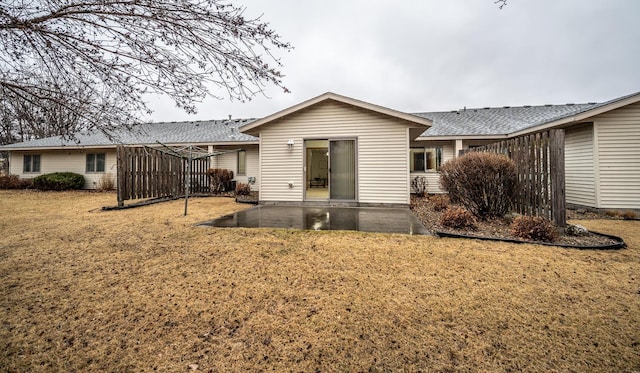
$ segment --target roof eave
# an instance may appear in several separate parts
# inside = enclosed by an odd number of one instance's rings
[[[108,149],[115,148],[119,145],[139,147],[144,146],[158,146],[162,145],[171,146],[184,146],[189,145],[210,146],[247,145],[255,145],[259,144],[259,140],[254,140],[246,141],[226,141],[204,142],[165,143],[162,144],[158,143],[133,143],[113,144],[91,145],[72,145],[50,146],[13,147],[7,148],[0,148],[0,151],[39,151],[62,150],[72,150],[95,149]]]
[[[490,135],[456,135],[434,136],[420,136],[414,140],[417,141],[432,141],[455,140],[459,140],[480,139],[495,139],[499,140],[504,139],[509,137],[505,134],[496,135],[492,134]]]
[[[531,133],[539,132],[569,124],[582,122],[592,117],[638,102],[640,102],[640,92],[639,92],[621,99],[617,99],[606,105],[601,106],[573,115],[531,127],[518,131],[509,134],[508,137],[514,137]]]

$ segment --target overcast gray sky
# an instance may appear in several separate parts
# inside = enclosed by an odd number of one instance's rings
[[[234,3],[246,6],[248,16],[262,16],[286,40],[296,48],[288,53],[278,53],[282,60],[285,86],[292,91],[288,94],[275,87],[266,87],[266,97],[258,96],[246,103],[208,98],[199,105],[198,114],[189,116],[166,98],[151,98],[152,121],[171,121],[221,119],[231,115],[235,118],[263,117],[328,91],[406,112],[434,111],[476,107],[576,103],[604,101],[640,90],[640,0],[510,0],[502,10],[490,0],[341,0],[306,1],[284,0],[241,0]]]

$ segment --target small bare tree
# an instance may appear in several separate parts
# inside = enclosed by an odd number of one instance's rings
[[[169,95],[179,107],[190,113],[196,112],[195,104],[211,93],[208,87],[212,84],[226,93],[213,95],[219,98],[227,97],[244,101],[263,91],[266,84],[273,84],[284,89],[279,61],[272,53],[272,49],[291,50],[291,45],[285,42],[259,18],[249,19],[244,17],[244,8],[219,0],[10,0],[0,3],[0,95],[29,103],[31,107],[41,105],[43,113],[52,105],[61,107],[97,128],[109,130],[119,125],[130,125],[150,112],[143,99],[148,92]],[[77,95],[68,95],[69,87],[78,88]]]

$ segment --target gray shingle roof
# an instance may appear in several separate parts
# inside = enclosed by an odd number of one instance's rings
[[[445,136],[501,135],[505,135],[539,125],[577,114],[596,107],[599,104],[591,103],[589,104],[574,104],[491,108],[476,108],[466,109],[450,112],[434,112],[416,113],[415,115],[428,118],[433,121],[433,125],[421,135],[422,137]]]
[[[433,120],[433,125],[423,133],[421,137],[487,136],[496,135],[506,135],[575,115],[632,97],[640,94],[638,92],[600,103],[553,105],[486,108],[475,108],[443,112],[425,112],[412,114]],[[137,132],[121,131],[115,140],[110,140],[101,132],[76,134],[76,140],[65,140],[58,136],[2,146],[0,148],[4,150],[69,146],[112,146],[118,143],[130,145],[153,144],[160,142],[164,144],[207,144],[245,142],[259,142],[256,137],[239,132],[238,128],[246,125],[257,119],[236,119],[226,120],[150,123],[136,126]]]
[[[496,135],[505,135],[524,130],[575,115],[636,96],[640,93],[640,91],[600,103],[554,105],[489,108],[478,108],[444,112],[433,112],[415,113],[414,115],[425,117],[433,121],[432,127],[424,132],[420,137],[453,136]]]
[[[0,148],[8,150],[29,147],[38,148],[66,146],[70,147],[85,146],[112,146],[116,144],[136,145],[161,143],[166,144],[205,144],[247,142],[257,142],[258,138],[238,132],[238,127],[251,122],[255,119],[235,119],[233,120],[222,120],[179,122],[147,123],[135,126],[133,131],[122,130],[114,132],[115,137],[112,141],[103,133],[99,131],[76,134],[76,139],[64,139],[58,136],[7,145]]]

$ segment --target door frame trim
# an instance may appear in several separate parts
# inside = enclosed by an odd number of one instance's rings
[[[358,203],[359,199],[359,151],[358,153],[359,146],[358,137],[354,136],[341,136],[337,137],[305,137],[302,139],[303,147],[303,165],[302,172],[304,189],[303,190],[303,201],[306,202],[351,203]],[[327,185],[328,189],[328,196],[326,199],[322,198],[307,198],[307,140],[313,141],[316,140],[320,140],[327,141],[327,150],[329,154],[327,161],[328,163],[328,169],[330,169],[331,155],[331,151],[330,147],[331,141],[350,140],[354,141],[355,178],[354,182],[355,194],[355,199],[350,199],[346,200],[340,199],[331,199],[330,182],[331,174],[329,170],[328,175]]]

